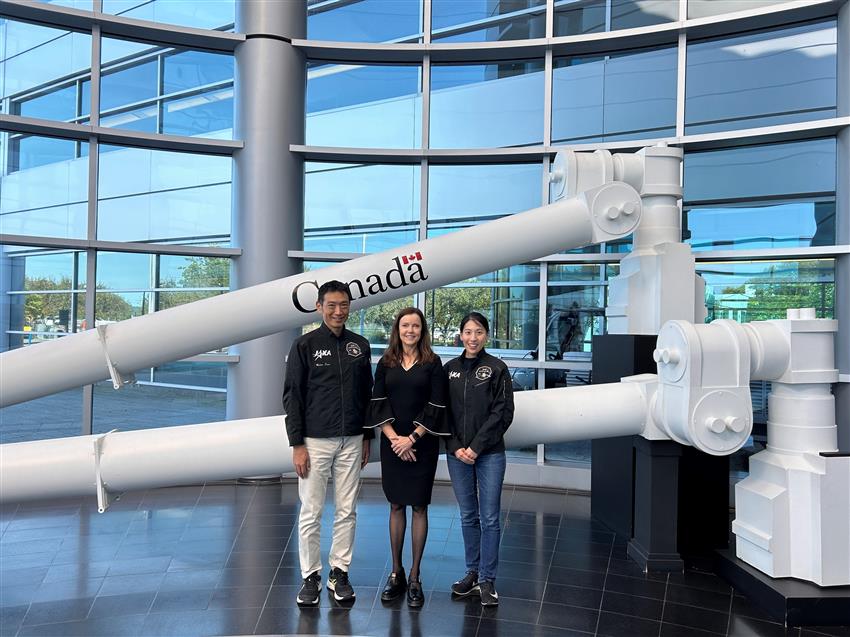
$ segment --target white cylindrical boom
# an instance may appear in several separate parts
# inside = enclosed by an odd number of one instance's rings
[[[505,444],[512,449],[539,444],[550,444],[640,434],[644,429],[648,414],[648,405],[641,386],[636,383],[611,383],[604,384],[515,392],[515,419],[505,435]]]
[[[284,415],[261,418],[94,435],[0,445],[0,502],[21,501],[58,497],[76,497],[98,493],[99,481],[105,491],[111,493],[230,479],[248,475],[274,475],[293,471],[292,457],[284,424]],[[514,422],[506,434],[506,442],[511,448],[545,443],[555,443],[642,433],[649,412],[646,395],[638,383],[623,383],[521,392],[517,392]],[[380,454],[373,447],[372,460],[379,460]]]
[[[353,295],[353,309],[385,302],[567,249],[580,247],[625,236],[637,227],[641,208],[640,196],[631,186],[614,181],[556,203],[466,229],[303,274],[293,276],[61,338],[57,340],[0,354],[0,406],[10,405],[112,377],[117,388],[123,374],[247,341],[317,320],[315,309],[318,286],[334,278],[348,283]]]
[[[292,460],[282,416],[124,432],[27,442],[0,445],[0,502],[96,494],[98,469],[104,486],[111,493],[237,478],[242,476],[277,474],[292,470]],[[101,437],[99,448],[95,444]]]

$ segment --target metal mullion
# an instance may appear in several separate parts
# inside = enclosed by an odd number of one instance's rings
[[[159,54],[157,61],[157,85],[156,89],[157,95],[156,103],[157,111],[157,116],[156,131],[159,133],[164,133],[163,122],[163,112],[164,104],[161,96],[164,94],[164,75],[165,55]]]
[[[429,162],[425,157],[420,164],[420,209],[418,235],[419,242],[427,238],[428,220],[428,195],[429,173]],[[416,306],[421,309],[424,314],[425,308],[426,291],[417,293],[415,300]]]
[[[102,37],[100,26],[96,24],[92,26],[91,59],[90,86],[89,126],[95,127],[100,125],[99,109],[100,103],[101,65]]]
[[[680,31],[678,38],[677,61],[677,78],[676,101],[676,136],[680,138],[685,136],[685,115],[686,81],[687,47],[687,35],[685,31]]]
[[[431,44],[432,14],[432,0],[423,0],[423,14],[422,19],[423,41],[424,44]]]
[[[423,55],[422,68],[422,120],[421,125],[422,129],[421,148],[427,150],[430,146],[430,117],[431,95],[431,65],[430,54]]]
[[[554,24],[555,0],[546,0],[546,15],[545,34],[547,39],[554,37]]]
[[[540,269],[539,290],[539,301],[540,307],[538,325],[538,355],[536,363],[537,385],[538,389],[545,389],[545,383],[546,373],[545,369],[539,366],[541,361],[546,360],[546,327],[548,319],[548,264],[542,264]],[[537,464],[541,465],[545,464],[545,444],[537,444]]]
[[[85,313],[85,320],[87,329],[94,329],[96,324],[95,312],[96,292],[96,259],[97,251],[89,248],[86,252],[87,257],[86,268]],[[81,435],[90,435],[93,430],[93,383],[83,386],[82,415]]]
[[[547,46],[544,58],[544,117],[543,124],[544,128],[543,135],[543,145],[547,147],[551,146],[552,134],[553,104],[553,52],[551,46]]]

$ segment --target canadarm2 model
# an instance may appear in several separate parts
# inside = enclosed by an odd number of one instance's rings
[[[315,273],[305,273],[68,336],[52,341],[0,354],[0,407],[111,378],[116,389],[122,385],[124,376],[136,371],[313,322],[319,281]],[[556,252],[625,237],[635,229],[641,216],[641,199],[635,188],[623,182],[609,181],[588,189],[574,197],[505,218],[322,269],[321,281],[336,279],[348,282],[353,296],[352,308],[378,304]]]
[[[320,278],[349,281],[355,308],[380,303],[563,250],[623,237],[636,229],[635,248],[613,289],[609,325],[624,333],[660,333],[655,356],[659,373],[625,378],[620,383],[517,393],[515,419],[505,438],[510,447],[637,434],[649,439],[674,440],[717,456],[733,453],[746,443],[753,427],[749,380],[772,380],[768,450],[752,457],[750,476],[736,486],[738,556],[770,575],[799,577],[824,585],[850,584],[850,457],[837,455],[834,402],[828,385],[835,380],[832,340],[835,322],[815,319],[809,311],[790,312],[788,319],[739,325],[729,320],[702,325],[701,291],[689,248],[679,241],[678,213],[680,150],[656,146],[631,155],[559,153],[552,179],[554,204],[440,237],[322,269]],[[293,470],[281,416],[258,419],[0,445],[0,501],[97,493],[101,510],[106,510],[109,493]],[[0,355],[0,405],[8,405],[111,377],[116,389],[123,384],[123,374],[311,322],[319,281],[315,273],[306,273]]]

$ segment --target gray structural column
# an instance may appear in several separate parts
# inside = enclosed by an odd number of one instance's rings
[[[838,333],[836,339],[836,364],[839,370],[841,381],[835,387],[837,413],[839,450],[850,452],[850,255],[842,254],[836,260],[835,316],[838,321]],[[850,246],[850,168],[850,129],[844,128],[839,134],[837,140],[837,178],[836,193],[837,201],[836,244]],[[850,117],[850,0],[846,0],[839,11],[837,35],[837,56],[838,116]]]
[[[306,71],[305,56],[291,46],[291,39],[306,37],[306,1],[237,0],[236,31],[248,37],[235,50],[235,138],[244,141],[244,148],[234,154],[232,231],[233,245],[242,249],[242,255],[232,260],[231,289],[239,289],[299,273],[301,261],[287,257],[289,250],[301,250],[303,241],[303,159],[290,151],[290,144],[304,144]],[[281,399],[285,356],[298,331],[293,330],[243,343],[229,350],[239,355],[239,361],[228,368],[227,419],[237,419],[267,416],[282,413]],[[251,321],[253,317],[246,315],[243,320]]]

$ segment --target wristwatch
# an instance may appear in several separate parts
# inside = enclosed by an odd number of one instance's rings
[[[413,440],[414,442],[418,441],[421,437],[421,436],[415,429],[410,436]]]

